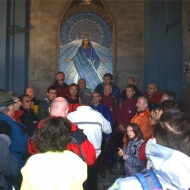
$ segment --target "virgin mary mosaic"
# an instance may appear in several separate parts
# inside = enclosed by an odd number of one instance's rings
[[[112,73],[113,62],[112,39],[112,22],[102,4],[96,2],[96,4],[91,1],[90,3],[81,2],[77,1],[73,1],[65,16],[62,20],[61,35],[61,42],[62,44],[60,48],[60,70],[65,73],[65,82],[69,84],[73,83],[73,82],[77,83],[78,79],[85,78],[87,83],[87,87],[94,90],[97,85],[102,82],[103,76],[106,73]]]

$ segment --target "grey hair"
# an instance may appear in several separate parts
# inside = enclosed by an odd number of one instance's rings
[[[147,98],[143,96],[138,97],[143,99],[143,103],[148,105],[149,103],[149,102],[148,98]]]
[[[6,106],[1,106],[0,109],[0,113],[4,113],[4,114],[10,111],[9,110],[9,109],[12,105],[13,104]]]
[[[9,92],[8,92],[11,96],[13,100],[19,99],[19,94],[15,92],[11,91]]]
[[[80,78],[78,81],[79,84],[79,81],[83,80],[85,83],[86,85],[86,80],[84,78]]]
[[[87,90],[82,90],[79,95],[80,99],[82,105],[90,106],[90,104],[91,104],[93,99],[93,95],[91,91]]]

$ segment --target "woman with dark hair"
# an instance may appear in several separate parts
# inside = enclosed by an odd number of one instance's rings
[[[145,161],[140,161],[138,158],[138,153],[139,149],[143,142],[143,140],[144,142],[142,133],[140,130],[139,126],[135,123],[131,123],[127,126],[127,130],[126,130],[128,138],[128,143],[127,147],[123,150],[119,148],[118,155],[123,157],[123,158],[125,161],[125,172],[126,176],[131,176],[138,172],[143,171],[141,170],[145,169]]]
[[[71,125],[70,121],[65,118],[59,117],[52,117],[45,120],[40,129],[39,128],[34,137],[34,142],[36,146],[40,153],[34,155],[29,158],[26,164],[21,171],[23,176],[23,180],[21,190],[54,190],[52,189],[61,190],[83,190],[82,184],[86,180],[87,176],[87,166],[85,162],[75,154],[73,152],[66,150],[67,144],[71,142]]]

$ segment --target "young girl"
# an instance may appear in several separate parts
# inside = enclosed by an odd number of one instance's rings
[[[118,154],[119,156],[123,156],[123,158],[125,161],[125,170],[126,176],[130,176],[145,169],[145,161],[140,161],[138,158],[138,152],[140,147],[144,141],[143,138],[143,136],[140,130],[138,125],[135,123],[130,123],[127,127],[128,144],[126,148],[123,150],[119,148]]]

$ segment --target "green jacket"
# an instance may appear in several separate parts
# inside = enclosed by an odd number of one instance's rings
[[[38,114],[38,118],[39,116],[40,121],[48,117],[49,117],[50,113],[49,115],[49,110],[48,109],[50,106],[50,102],[49,104],[48,98],[43,98],[45,99],[41,101],[39,107]]]

